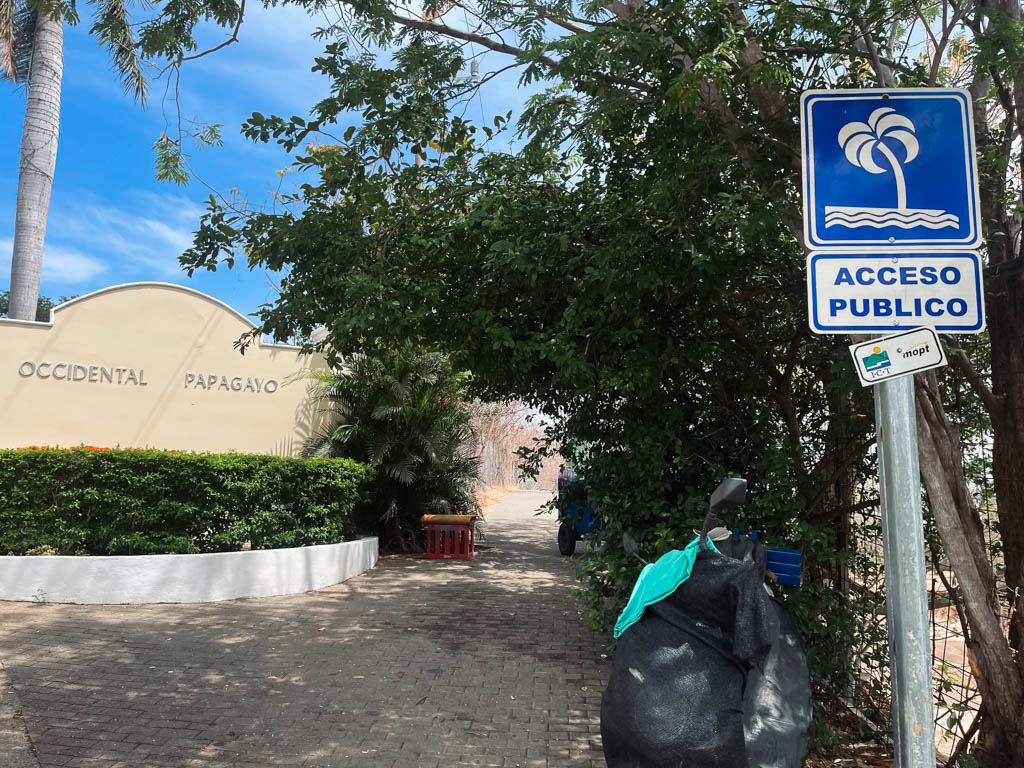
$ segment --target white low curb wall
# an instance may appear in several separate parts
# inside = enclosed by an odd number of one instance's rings
[[[283,549],[203,554],[122,556],[0,556],[0,600],[89,604],[162,603],[191,603],[292,594],[320,589],[344,581],[373,567],[378,559],[378,538],[369,537],[344,543]]]

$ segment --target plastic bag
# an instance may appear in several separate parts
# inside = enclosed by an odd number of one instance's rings
[[[688,578],[668,597],[645,608],[642,617],[622,632],[602,702],[601,729],[608,768],[799,768],[804,756],[811,709],[807,661],[790,617],[764,586],[765,560],[763,547],[747,538],[716,543],[720,552],[700,549]]]

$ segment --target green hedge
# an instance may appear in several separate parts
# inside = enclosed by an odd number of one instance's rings
[[[80,449],[0,450],[0,554],[57,554],[108,555],[237,551],[249,540],[253,550],[339,542],[353,534],[353,511],[364,498],[374,470],[364,465],[344,459],[301,459],[239,454],[199,454],[141,450]]]

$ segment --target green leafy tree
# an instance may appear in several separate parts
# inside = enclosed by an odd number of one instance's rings
[[[465,398],[465,376],[454,373],[448,359],[438,352],[420,351],[406,344],[398,350],[372,356],[358,353],[345,361],[336,372],[319,374],[322,395],[330,409],[327,426],[307,444],[304,455],[351,458],[374,467],[378,475],[362,522],[385,535],[387,545],[404,549],[417,546],[421,538],[419,517],[425,513],[466,514],[479,511],[473,491],[479,472],[479,460],[473,455],[472,408]]]
[[[1017,0],[957,3],[680,1],[593,4],[500,1],[477,5],[430,5],[422,18],[386,2],[350,3],[315,67],[332,80],[331,92],[306,118],[253,115],[242,130],[255,141],[275,141],[318,176],[269,213],[212,203],[183,262],[190,271],[232,263],[241,251],[251,267],[287,270],[278,300],[262,310],[260,330],[283,337],[324,324],[332,349],[370,349],[395,337],[442,344],[473,374],[472,386],[485,400],[516,398],[545,411],[557,424],[551,435],[584,471],[606,524],[595,551],[582,561],[587,600],[597,618],[613,615],[637,571],[616,542],[625,528],[653,555],[682,541],[699,518],[708,492],[727,471],[750,477],[756,500],[732,524],[756,524],[768,540],[795,542],[811,563],[808,584],[791,598],[809,643],[814,674],[822,686],[842,690],[849,677],[848,652],[877,628],[843,591],[842,565],[851,556],[850,515],[878,503],[860,490],[872,470],[870,403],[852,378],[843,339],[813,339],[807,331],[800,208],[798,102],[802,90],[818,87],[965,85],[974,94],[987,242],[991,374],[953,347],[957,392],[969,389],[991,419],[995,497],[1006,571],[997,573],[964,471],[963,442],[946,409],[936,374],[916,378],[922,473],[937,531],[955,572],[984,707],[979,746],[988,766],[1024,765],[1024,665],[1012,650],[1024,647],[1024,430],[1024,334],[1019,216],[1022,130],[1017,99],[1024,90],[1024,28]],[[518,68],[522,84],[537,88],[512,129],[511,113],[474,125],[463,101],[502,68]],[[467,57],[480,50],[505,61],[476,83],[462,76]],[[350,32],[387,52],[388,60],[349,47]],[[335,124],[351,116],[360,122],[337,136]]]
[[[53,308],[76,297],[74,296],[69,297],[63,296],[56,301],[44,296],[39,296],[37,302],[36,312],[33,320],[40,322],[49,322],[51,319],[51,312]],[[0,293],[0,317],[9,317],[9,310],[10,292],[4,291]]]

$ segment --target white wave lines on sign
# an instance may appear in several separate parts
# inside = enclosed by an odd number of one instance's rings
[[[930,229],[955,228],[959,227],[959,218],[955,215],[942,210],[843,206],[825,206],[825,227],[837,226],[881,228],[891,226],[906,229],[917,227],[924,227]]]

